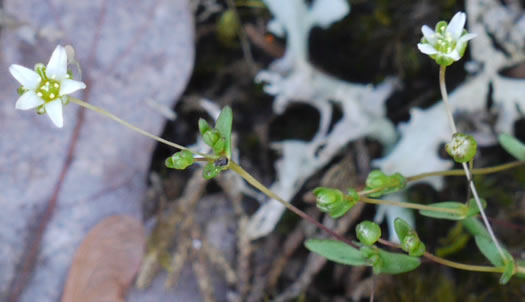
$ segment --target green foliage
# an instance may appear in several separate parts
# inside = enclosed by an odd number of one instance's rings
[[[373,193],[367,194],[371,197],[378,198],[385,194],[396,192],[405,188],[406,184],[406,178],[399,173],[397,173],[390,175],[385,175],[382,171],[378,170],[374,170],[369,173],[366,182],[366,190],[376,190],[378,191]]]
[[[165,160],[165,165],[169,168],[181,170],[183,170],[194,163],[194,158],[192,152],[191,152],[187,150],[183,150],[174,154],[170,157]]]
[[[498,138],[499,142],[504,149],[514,157],[519,160],[525,160],[525,145],[518,140],[514,137],[510,135],[506,134],[500,134]]]
[[[375,274],[397,274],[407,272],[416,269],[420,264],[419,258],[397,253],[393,253],[382,250],[374,246],[363,246],[359,250],[344,243],[336,240],[322,239],[310,239],[305,242],[305,246],[311,251],[316,253],[332,261],[342,264],[354,266],[372,266]]]
[[[381,236],[381,229],[378,224],[375,223],[370,221],[363,221],[356,226],[356,235],[359,241],[364,244],[367,245],[373,245]]]
[[[442,202],[430,204],[428,205],[437,208],[448,209],[457,211],[456,213],[450,212],[445,212],[430,210],[419,210],[420,214],[424,216],[440,219],[455,220],[462,220],[469,217],[479,214],[479,209],[474,199],[470,199],[468,205],[457,202]],[[486,206],[486,200],[481,199],[482,206],[485,208]]]
[[[391,274],[398,274],[408,272],[416,269],[421,263],[420,258],[403,254],[397,253],[388,252],[380,249],[379,254],[382,260],[382,266],[378,268],[374,267],[374,272],[378,274],[378,273]]]
[[[311,251],[316,253],[332,261],[342,264],[354,266],[363,266],[368,264],[365,258],[364,258],[359,250],[347,244],[340,241],[335,240],[323,239],[310,239],[305,242],[305,246]]]
[[[477,219],[473,217],[464,220],[464,225],[474,236],[476,244],[481,252],[489,261],[493,265],[497,267],[504,267],[504,271],[500,279],[500,284],[506,284],[516,272],[515,269],[515,261],[510,253],[506,249],[502,247],[504,256],[503,258],[496,245],[492,240],[488,232],[482,223]]]

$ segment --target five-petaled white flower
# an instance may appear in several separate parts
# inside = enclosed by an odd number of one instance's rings
[[[421,41],[417,46],[421,52],[428,55],[436,61],[439,65],[446,66],[451,65],[454,61],[458,61],[463,55],[467,46],[467,42],[476,36],[476,34],[468,33],[464,28],[466,20],[466,14],[462,12],[457,12],[448,24],[446,21],[441,21],[437,23],[434,31],[429,27],[425,25],[422,28],[422,32],[424,36]]]
[[[16,109],[26,110],[36,108],[38,113],[47,113],[52,122],[60,129],[63,125],[63,105],[68,102],[68,95],[78,90],[86,88],[86,85],[80,81],[72,80],[67,71],[67,56],[65,48],[58,44],[53,53],[46,67],[42,64],[37,64],[34,71],[20,65],[13,64],[8,68],[13,77],[22,85],[19,90],[20,96],[15,104]]]

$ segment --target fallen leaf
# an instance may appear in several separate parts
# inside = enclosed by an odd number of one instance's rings
[[[75,254],[61,302],[89,302],[93,301],[116,302],[124,302],[126,292],[138,270],[144,254],[145,238],[144,229],[141,222],[134,217],[126,216],[112,216],[105,219],[94,227],[85,238]]]

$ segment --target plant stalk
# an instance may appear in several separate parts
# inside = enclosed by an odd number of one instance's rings
[[[481,202],[479,197],[469,169],[467,164],[463,162],[463,167],[473,195],[478,207],[484,223],[486,228],[500,255],[502,259],[506,259],[505,253],[503,251],[497,239],[487,218]],[[457,133],[457,129],[452,115],[452,110],[450,105],[448,101],[448,96],[446,86],[445,77],[446,67],[441,65],[439,75],[440,89],[442,96],[443,101],[445,105],[449,121],[453,134]]]

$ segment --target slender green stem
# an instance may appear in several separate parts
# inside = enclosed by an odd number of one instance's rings
[[[479,197],[477,191],[476,187],[472,179],[472,176],[469,169],[467,164],[463,162],[463,167],[465,171],[465,174],[469,183],[470,188],[480,212],[483,221],[486,228],[500,255],[502,259],[506,259],[505,253],[503,251],[497,239],[487,218],[481,202]],[[452,115],[452,110],[450,105],[449,105],[445,79],[446,66],[441,66],[439,75],[440,89],[442,96],[443,101],[445,105],[450,125],[452,129],[453,134],[457,133],[457,129]]]
[[[355,248],[360,248],[348,239],[333,231],[317,221],[313,218],[289,203],[285,201],[262,184],[247,172],[243,168],[233,161],[230,161],[229,168],[238,174],[249,183],[269,197],[275,199],[302,218],[307,220],[337,239]],[[210,159],[216,159],[216,156],[212,156],[193,151],[185,147],[158,137],[131,124],[100,108],[72,97],[69,100],[87,109],[91,110],[109,118],[145,136],[172,147],[182,150],[187,150],[195,154],[201,155],[204,158],[196,158],[197,161],[206,161]],[[427,252],[423,255],[429,259],[447,266],[465,270],[484,272],[503,272],[503,267],[492,267],[469,265],[451,261],[438,257]],[[370,203],[379,203],[423,209],[437,211],[456,213],[454,209],[445,209],[407,203],[381,200],[381,201],[370,199],[363,196],[361,200]],[[382,239],[378,239],[382,244],[399,248],[399,245]],[[521,273],[525,273],[525,268],[517,265],[517,272]],[[368,194],[376,191],[369,190]]]
[[[430,211],[439,212],[450,213],[460,215],[465,215],[462,211],[456,209],[442,208],[412,203],[395,201],[378,199],[372,199],[365,197],[360,197],[360,201],[371,204],[379,204],[395,206],[399,207]]]
[[[339,234],[328,228],[316,220],[299,209],[288,202],[287,202],[266,187],[257,180],[240,166],[232,160],[230,163],[229,168],[235,172],[239,175],[250,184],[269,197],[276,200],[293,212],[304,219],[312,223],[336,239],[341,241],[355,248],[359,248],[356,244]]]
[[[103,109],[93,105],[85,102],[76,98],[71,97],[68,99],[72,102],[85,108],[93,111],[109,118],[117,122],[130,129],[143,135],[159,142],[175,148],[181,150],[186,150],[206,158],[211,159],[216,159],[216,156],[212,156],[191,150],[188,148],[183,146],[164,139],[150,133],[127,122],[123,120],[109,112]]]
[[[521,166],[525,165],[525,161],[516,161],[508,163],[491,167],[483,168],[471,169],[471,175],[484,175],[494,173]],[[406,178],[407,182],[417,181],[428,177],[437,176],[462,176],[466,175],[464,169],[456,169],[454,170],[448,170],[417,174],[418,175],[411,176]]]
[[[446,86],[445,77],[446,67],[441,65],[439,75],[440,90],[442,95],[443,103],[445,104],[446,110],[447,115],[452,132],[454,135],[457,131],[457,129],[455,124],[454,119],[452,114],[453,110],[451,106],[448,101],[448,96]]]

